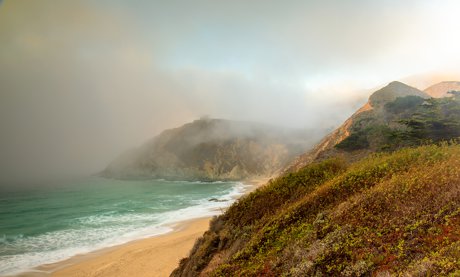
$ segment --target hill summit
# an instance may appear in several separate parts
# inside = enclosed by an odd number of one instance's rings
[[[368,102],[371,106],[375,108],[380,107],[384,105],[389,102],[393,101],[399,97],[404,97],[412,95],[413,96],[418,96],[424,98],[428,98],[431,96],[426,93],[416,88],[407,85],[401,82],[397,81],[393,81],[383,88],[378,90],[371,95]]]
[[[320,160],[337,155],[345,156],[346,159],[356,160],[372,152],[395,150],[407,146],[415,146],[431,141],[436,141],[440,139],[453,138],[460,135],[460,130],[458,114],[459,102],[452,97],[434,98],[430,95],[435,92],[446,91],[445,96],[450,96],[447,92],[454,88],[458,82],[452,82],[437,84],[425,92],[409,86],[400,82],[393,82],[373,93],[366,104],[357,111],[338,128],[324,138],[311,150],[300,156],[288,167],[286,171],[294,171],[316,160]]]

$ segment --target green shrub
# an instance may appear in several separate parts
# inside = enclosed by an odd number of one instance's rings
[[[412,110],[416,108],[422,104],[422,103],[426,100],[421,97],[412,95],[408,95],[410,96],[400,97],[396,98],[393,102],[390,102],[384,105],[385,110],[390,113],[394,113],[399,114],[403,112],[407,112],[408,110]]]

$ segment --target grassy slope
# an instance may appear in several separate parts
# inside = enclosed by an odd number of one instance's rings
[[[209,230],[196,244],[189,258],[183,260],[179,268],[174,272],[173,276],[195,276],[199,274],[221,276],[322,276],[357,276],[375,274],[429,274],[433,275],[460,274],[460,145],[432,145],[403,149],[390,154],[376,154],[350,165],[339,159],[333,159],[310,165],[295,173],[280,177],[237,202],[224,214],[213,221]]]

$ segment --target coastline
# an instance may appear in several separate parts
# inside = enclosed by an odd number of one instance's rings
[[[172,225],[173,231],[163,234],[148,238],[136,240],[120,245],[106,248],[85,254],[75,256],[60,262],[40,266],[32,271],[16,275],[16,277],[37,277],[50,276],[54,277],[99,276],[103,277],[116,276],[168,276],[178,265],[181,259],[187,257],[195,242],[204,232],[208,230],[210,221],[213,217],[203,217],[186,221],[182,221]],[[248,187],[240,197],[248,194],[268,182],[269,178],[261,178],[241,181]]]
[[[177,224],[172,232],[154,237],[139,240],[93,253],[74,257],[66,261],[50,266],[55,267],[55,271],[48,275],[53,277],[76,276],[118,276],[122,277],[127,276],[168,276],[177,267],[180,260],[188,255],[196,240],[199,237],[208,229],[211,218],[207,217],[188,221]],[[47,266],[42,266],[42,271]]]

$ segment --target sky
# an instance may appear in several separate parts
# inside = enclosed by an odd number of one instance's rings
[[[459,79],[460,65],[460,20],[460,0],[381,0],[265,1],[259,0],[206,1],[88,0],[0,0],[0,135],[0,183],[84,175],[98,172],[123,151],[138,145],[167,128],[176,127],[203,116],[262,122],[296,128],[324,130],[336,127],[366,101],[370,92],[394,80],[410,80],[410,84],[423,89],[435,81]]]

